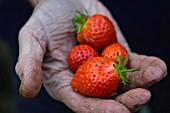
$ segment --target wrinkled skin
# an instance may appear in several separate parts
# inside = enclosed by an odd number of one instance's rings
[[[64,103],[70,108],[74,111],[80,113],[129,113],[138,110],[141,106],[149,101],[151,97],[151,94],[146,88],[152,84],[160,80],[167,75],[167,69],[166,65],[163,61],[156,57],[147,56],[143,55],[139,55],[131,52],[126,41],[114,19],[111,16],[109,12],[101,3],[96,0],[43,0],[39,2],[32,2],[35,9],[32,15],[28,21],[21,30],[19,34],[19,55],[18,62],[16,66],[16,71],[22,82],[21,81],[20,91],[21,95],[27,98],[31,98],[35,97],[38,93],[43,83],[48,93],[51,97]],[[97,13],[103,14],[109,17],[114,23],[117,33],[118,41],[126,47],[130,53],[130,61],[131,59],[130,68],[140,68],[140,71],[131,73],[128,73],[128,80],[132,81],[124,90],[120,87],[117,95],[109,99],[89,98],[74,92],[70,86],[70,82],[73,76],[73,74],[69,69],[66,58],[67,58],[68,53],[73,46],[75,46],[76,42],[75,34],[69,31],[74,27],[72,20],[77,10],[83,12],[84,7],[88,10],[90,15]]]

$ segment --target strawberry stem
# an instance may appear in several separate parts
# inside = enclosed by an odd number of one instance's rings
[[[122,72],[130,72],[139,71],[139,69],[129,69],[125,70],[119,70]]]
[[[75,26],[76,27],[71,30],[73,32],[77,32],[78,33],[83,29],[85,24],[86,24],[88,16],[88,12],[85,8],[85,14],[83,14],[78,11],[77,10],[77,14],[73,17],[73,22]]]
[[[129,81],[125,78],[127,76],[127,72],[130,72],[139,71],[139,69],[126,69],[128,68],[124,66],[127,64],[128,59],[128,55],[126,55],[125,60],[124,59],[123,64],[121,58],[119,55],[119,54],[118,52],[116,56],[119,62],[120,63],[112,65],[114,66],[114,67],[117,71],[121,80],[125,87],[125,84],[126,86]]]

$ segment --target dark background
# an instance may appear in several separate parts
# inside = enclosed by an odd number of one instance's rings
[[[114,17],[117,21],[130,46],[132,51],[141,54],[157,56],[158,57],[165,61],[168,67],[168,72],[170,69],[169,67],[170,63],[170,42],[168,38],[170,37],[170,0],[101,0],[109,9]],[[25,23],[31,15],[32,9],[26,0],[0,0],[0,112],[5,113],[12,113],[16,112],[17,106],[16,101],[22,101],[19,96],[18,90],[19,82],[14,70],[17,59],[18,51],[18,38],[17,40],[19,30]],[[169,75],[161,81],[153,85],[149,88],[152,94],[151,101],[147,104],[147,108],[150,108],[150,113],[169,113],[170,109],[169,105],[170,89],[170,81]],[[48,104],[53,103],[54,100],[47,101],[43,99]],[[46,95],[45,93],[40,93],[40,97]],[[61,110],[66,108],[60,106]],[[26,101],[25,105],[30,102]],[[38,98],[40,102],[42,99]],[[51,105],[52,108],[56,106]]]
[[[27,20],[31,14],[32,10],[27,1],[25,0],[0,0],[0,113],[18,113],[18,107],[19,103],[17,102],[21,101],[19,97],[19,93],[18,91],[19,87],[19,83],[20,83],[15,73],[15,65],[17,60],[18,50],[18,34],[19,30],[24,24]]]

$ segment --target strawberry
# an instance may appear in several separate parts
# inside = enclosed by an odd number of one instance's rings
[[[125,84],[126,86],[127,80],[125,79],[126,73],[126,72],[139,70],[137,69],[127,69],[125,66],[124,68],[125,64],[126,61],[123,63],[121,62],[121,58],[118,54],[117,57],[120,62],[117,64],[108,58],[100,57],[96,57],[92,58],[85,63],[81,66],[79,68],[71,81],[71,86],[73,89],[75,91],[83,95],[93,97],[105,98],[109,96],[116,91],[120,82],[121,79],[124,85]]]
[[[86,16],[88,15],[86,12],[86,15],[79,13],[73,18],[74,24],[77,27],[71,31],[77,31],[77,39],[80,45],[81,44],[87,44],[91,46],[96,50],[98,51],[102,51],[104,48],[113,43],[117,42],[116,32],[113,24],[109,19],[109,18],[103,15],[97,14],[96,14],[92,16]]]
[[[123,62],[126,56],[127,54],[128,56],[128,52],[124,46],[119,43],[115,43],[113,44],[112,44],[104,49],[101,54],[102,57],[106,57],[111,59],[113,61],[117,63],[118,63],[118,60],[116,56],[118,53],[121,58]],[[129,63],[129,58],[128,61]]]
[[[73,72],[75,73],[79,67],[80,66],[88,60],[93,57],[99,56],[98,55],[98,54],[92,47],[88,45],[82,44],[83,45],[78,45],[73,47],[70,52],[67,59],[68,63],[69,66],[72,71]]]

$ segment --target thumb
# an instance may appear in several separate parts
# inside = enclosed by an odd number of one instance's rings
[[[36,35],[38,34],[34,31],[38,31],[36,30],[29,31],[26,27],[23,27],[20,32],[19,35],[19,56],[18,61],[16,65],[16,72],[21,80],[20,91],[20,93],[23,97],[28,98],[32,98],[36,96],[41,88],[42,84],[42,70],[41,68],[44,54],[43,47],[40,41],[39,42]]]

